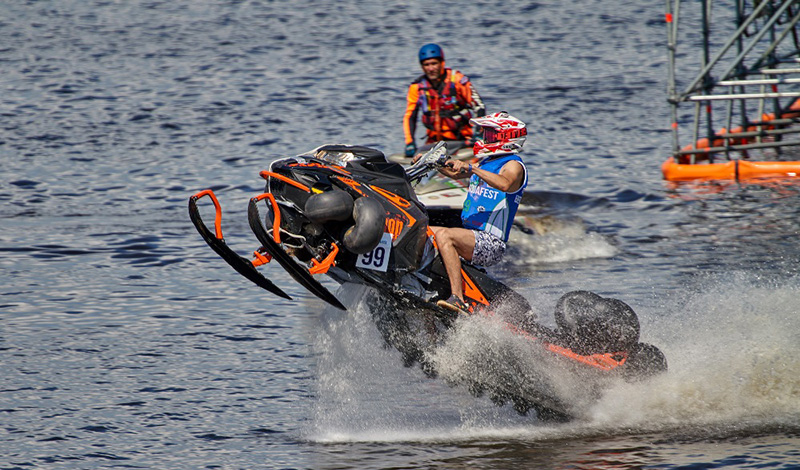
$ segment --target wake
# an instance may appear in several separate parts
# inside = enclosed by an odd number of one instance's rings
[[[490,319],[475,317],[459,322],[445,341],[431,350],[429,358],[435,362],[441,376],[434,381],[415,367],[403,367],[400,352],[387,346],[363,300],[367,288],[350,286],[346,290],[354,306],[348,314],[329,309],[323,314],[315,343],[318,361],[315,411],[308,435],[311,440],[328,442],[351,441],[456,441],[490,438],[561,439],[567,437],[679,432],[683,435],[724,436],[747,430],[800,429],[800,320],[794,306],[798,291],[797,282],[766,286],[750,275],[727,276],[723,279],[707,279],[703,287],[681,299],[665,299],[673,305],[649,331],[669,359],[671,369],[665,374],[637,383],[611,382],[578,419],[563,424],[539,422],[534,416],[519,416],[510,405],[499,407],[487,396],[477,398],[464,388],[447,386],[447,377],[476,373],[490,374],[492,369],[478,371],[473,360],[476,354],[491,362],[491,351],[513,351],[519,338]],[[582,385],[565,379],[563,386],[567,393]]]

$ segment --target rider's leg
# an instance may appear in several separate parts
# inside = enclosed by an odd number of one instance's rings
[[[472,261],[472,256],[475,244],[475,236],[472,230],[455,227],[435,227],[430,227],[434,233],[437,245],[450,281],[451,293],[463,301],[463,292],[460,257],[468,261]]]

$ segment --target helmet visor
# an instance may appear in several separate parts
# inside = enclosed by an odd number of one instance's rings
[[[485,127],[483,130],[483,140],[487,143],[496,143],[499,139],[499,135],[498,131],[493,128]]]
[[[509,129],[504,129],[500,130],[489,127],[483,127],[483,140],[487,143],[495,143],[512,139],[526,136],[527,132],[525,128]]]

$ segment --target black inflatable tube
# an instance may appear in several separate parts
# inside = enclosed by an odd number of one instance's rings
[[[367,197],[360,197],[354,202],[353,217],[356,223],[346,231],[343,238],[344,245],[347,250],[356,254],[362,254],[370,252],[379,244],[384,232],[386,214],[382,205],[378,202]]]

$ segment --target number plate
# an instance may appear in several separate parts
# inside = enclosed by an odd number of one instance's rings
[[[359,255],[356,261],[356,266],[362,268],[386,272],[388,267],[390,254],[392,246],[392,234],[384,232],[381,240],[378,245],[371,252]]]

